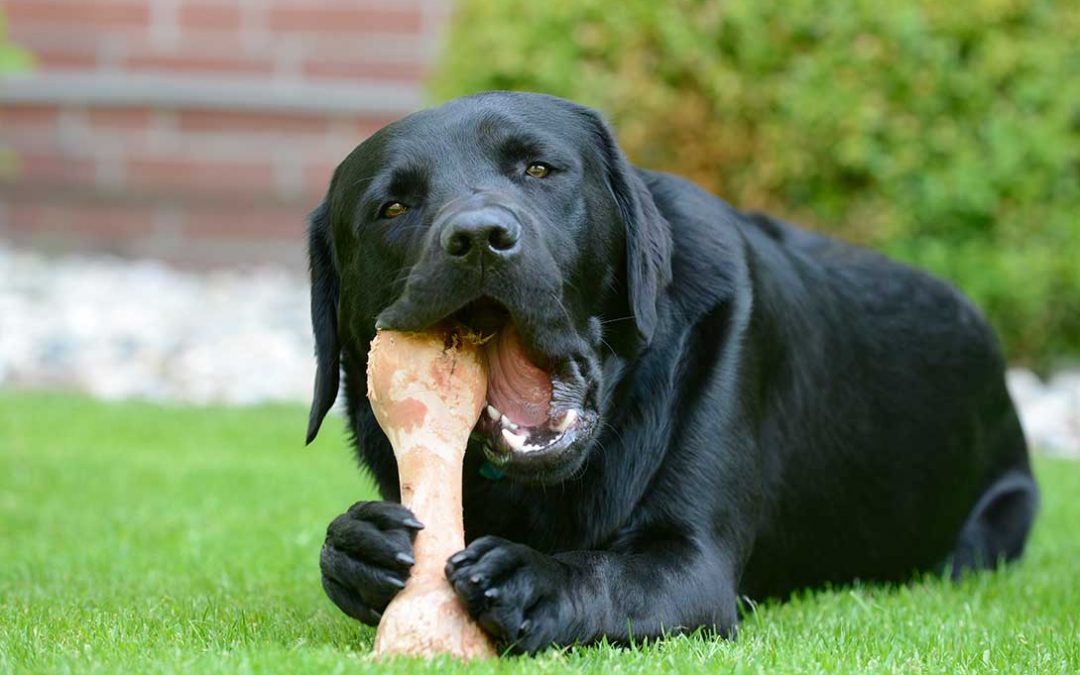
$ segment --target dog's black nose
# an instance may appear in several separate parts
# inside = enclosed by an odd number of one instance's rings
[[[520,226],[513,216],[498,209],[482,208],[458,214],[445,224],[440,235],[440,242],[445,253],[452,259],[467,259],[475,252],[480,255],[489,254],[502,258],[508,257],[517,252],[520,235]]]

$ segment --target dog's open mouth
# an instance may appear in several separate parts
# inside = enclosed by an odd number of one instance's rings
[[[524,344],[508,311],[496,302],[485,298],[471,303],[454,314],[452,319],[486,338],[483,346],[488,366],[487,403],[474,430],[474,437],[481,442],[489,459],[498,464],[519,461],[550,459],[570,447],[587,421],[588,415],[583,414],[581,401],[574,394],[580,387],[568,386],[567,364],[538,355]]]
[[[499,444],[512,451],[530,453],[546,450],[556,445],[566,432],[577,422],[579,415],[575,408],[556,409],[552,404],[553,374],[532,362],[525,351],[512,324],[508,324],[485,344],[489,371],[486,409],[484,413],[489,431],[497,431]]]

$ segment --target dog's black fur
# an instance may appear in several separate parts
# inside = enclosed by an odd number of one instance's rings
[[[366,352],[377,327],[418,330],[483,297],[506,309],[531,352],[557,377],[558,404],[580,408],[581,423],[566,447],[536,456],[499,454],[481,433],[468,449],[464,485],[467,549],[447,562],[447,576],[471,613],[493,636],[516,651],[530,652],[555,644],[648,637],[705,627],[726,635],[735,631],[739,599],[784,596],[801,587],[864,580],[899,581],[925,569],[959,573],[1019,557],[1039,502],[1023,436],[1003,381],[1003,358],[992,331],[973,306],[946,283],[869,251],[801,230],[763,215],[742,213],[678,177],[631,168],[594,111],[543,95],[495,92],[460,99],[391,124],[361,144],[336,170],[325,202],[314,213],[310,229],[312,311],[319,365],[308,441],[337,396],[339,366],[343,370],[349,420],[359,453],[387,501],[356,504],[330,525],[321,560],[325,590],[342,611],[372,624],[409,574],[412,534],[419,525],[400,504],[394,457],[366,401]],[[464,260],[448,254],[446,232],[477,216],[491,220],[513,240]],[[381,209],[396,200],[410,209],[392,220]],[[551,171],[534,178],[525,169],[540,161]]]

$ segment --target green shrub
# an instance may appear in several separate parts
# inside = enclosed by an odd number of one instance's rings
[[[461,0],[433,89],[439,99],[485,89],[529,89],[569,97],[605,111],[625,148],[636,164],[686,175],[740,207],[764,209],[847,239],[874,246],[952,279],[978,302],[996,323],[1012,359],[1035,362],[1080,354],[1080,3],[1030,0],[976,0],[896,2],[857,0],[845,2],[734,0],[627,0],[617,3],[594,0]]]
[[[1,7],[0,10],[0,77],[7,73],[20,71],[32,65],[32,57],[26,52],[12,45],[7,39],[5,18]],[[0,142],[0,180],[12,176],[16,170],[17,162],[13,152]],[[4,82],[0,81],[0,89]]]
[[[26,52],[16,47],[9,42],[6,33],[6,22],[1,9],[0,11],[0,74],[24,69],[30,66],[32,62],[30,55]]]

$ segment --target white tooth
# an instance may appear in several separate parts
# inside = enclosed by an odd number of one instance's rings
[[[501,423],[504,428],[508,428],[515,431],[518,430],[519,426],[511,420],[508,416],[504,414],[501,418]]]
[[[500,411],[493,406],[489,404],[486,409],[488,416],[494,421],[498,421],[501,416]]]
[[[545,446],[536,446],[527,444],[520,450],[525,453],[533,452],[538,450],[542,450]]]
[[[516,434],[509,430],[504,428],[501,432],[504,439],[511,448],[519,451],[523,449],[526,440],[526,436]]]
[[[576,409],[571,409],[565,412],[560,421],[552,427],[553,430],[559,433],[563,432],[573,424],[576,420],[578,415]]]

